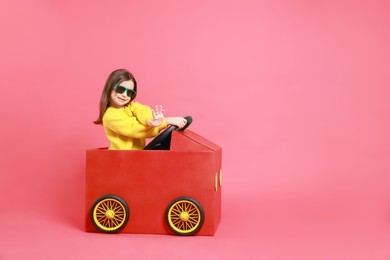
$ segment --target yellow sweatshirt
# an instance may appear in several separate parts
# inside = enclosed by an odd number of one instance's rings
[[[125,109],[120,109],[112,107],[108,107],[102,119],[105,132],[107,137],[111,143],[109,147],[110,150],[142,150],[145,146],[145,139],[156,136],[162,128],[166,128],[166,122],[164,118],[162,125],[158,127],[150,126],[146,121],[153,118],[152,111],[149,107],[136,102],[131,102],[123,108]]]

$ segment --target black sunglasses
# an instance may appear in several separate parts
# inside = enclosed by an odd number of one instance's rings
[[[128,97],[132,98],[135,97],[136,93],[136,91],[132,89],[127,88],[119,85],[120,84],[116,84],[115,83],[114,88],[116,92],[116,93],[123,94],[125,93]]]

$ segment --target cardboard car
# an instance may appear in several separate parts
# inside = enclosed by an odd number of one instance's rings
[[[171,127],[161,134],[168,143],[163,150],[110,150],[103,148],[91,149],[86,151],[86,201],[85,230],[89,232],[118,233],[169,234],[184,235],[214,235],[221,220],[222,153],[222,149],[218,146],[199,135],[189,130],[179,131]]]

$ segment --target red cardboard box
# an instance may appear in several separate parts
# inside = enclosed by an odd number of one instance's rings
[[[85,231],[92,232],[118,233],[116,232],[132,233],[195,235],[214,235],[221,220],[222,149],[218,146],[189,130],[181,132],[173,131],[170,150],[143,150],[139,151],[96,149],[86,150],[86,200]]]

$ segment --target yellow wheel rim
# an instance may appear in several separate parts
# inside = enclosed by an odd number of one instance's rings
[[[180,200],[171,205],[168,211],[168,221],[171,228],[178,233],[187,234],[193,232],[197,229],[200,224],[202,219],[201,212],[198,206],[192,202],[187,200]]]
[[[115,231],[121,228],[124,224],[126,220],[126,210],[124,205],[119,201],[113,198],[107,198],[97,203],[93,210],[93,219],[96,225],[103,231],[111,232],[109,231]]]

